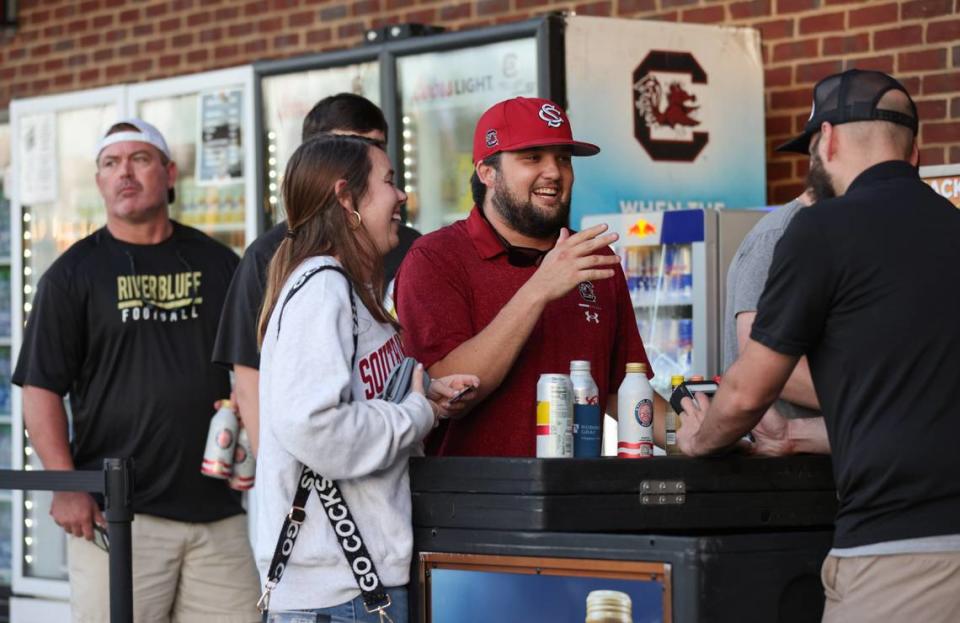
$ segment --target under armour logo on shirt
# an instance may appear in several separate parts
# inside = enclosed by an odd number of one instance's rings
[[[599,313],[595,312],[585,311],[586,322],[593,322],[599,324]]]

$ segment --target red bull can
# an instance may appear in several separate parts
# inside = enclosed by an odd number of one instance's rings
[[[255,458],[252,452],[248,434],[245,428],[241,426],[238,434],[233,457],[232,472],[228,482],[229,487],[235,490],[242,491],[251,489],[254,484],[256,468]]]
[[[541,374],[537,385],[536,440],[536,458],[573,458],[573,389],[569,376],[562,374]]]

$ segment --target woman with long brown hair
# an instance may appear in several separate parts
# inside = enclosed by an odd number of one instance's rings
[[[404,359],[397,323],[384,308],[382,257],[396,245],[401,206],[407,196],[395,186],[389,158],[377,143],[356,137],[328,136],[306,141],[290,158],[282,188],[289,230],[271,262],[259,330],[262,351],[260,374],[261,444],[258,457],[257,562],[269,590],[269,622],[284,622],[305,614],[329,616],[333,622],[386,621],[385,611],[369,612],[372,598],[377,603],[393,602],[387,611],[395,623],[407,621],[406,588],[412,552],[411,508],[407,462],[439,418],[463,408],[465,401],[449,404],[455,391],[478,384],[476,376],[456,375],[434,381],[425,390],[421,365],[413,372],[410,395],[396,403],[378,399],[392,369]]]

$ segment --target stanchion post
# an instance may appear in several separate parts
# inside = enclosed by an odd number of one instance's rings
[[[105,514],[108,524],[109,543],[110,623],[133,623],[132,543],[131,534],[131,524],[133,517],[131,494],[133,487],[133,463],[131,459],[105,459],[104,464],[105,490]]]

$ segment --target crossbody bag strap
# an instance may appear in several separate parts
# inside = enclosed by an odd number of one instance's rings
[[[297,489],[290,510],[284,520],[268,572],[264,591],[256,605],[261,612],[268,611],[270,594],[281,579],[306,516],[305,508],[311,489],[316,489],[322,506],[361,592],[365,607],[368,613],[378,612],[382,621],[391,621],[386,612],[391,602],[350,511],[336,483],[321,476],[303,464],[298,479]],[[354,346],[350,368],[352,372],[356,360],[358,347],[359,325],[353,289],[348,276],[341,268],[333,266],[323,266],[309,270],[301,276],[288,293],[281,306],[278,319],[278,335],[281,326],[283,310],[294,294],[301,289],[310,278],[324,270],[334,270],[341,273],[347,280],[350,290],[353,342]]]

